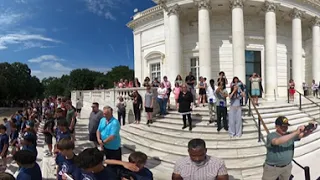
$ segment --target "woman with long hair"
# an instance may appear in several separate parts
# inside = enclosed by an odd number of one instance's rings
[[[134,121],[135,125],[137,123],[139,124],[141,120],[141,113],[143,105],[142,106],[143,102],[142,104],[142,98],[140,94],[139,95],[138,91],[134,91],[132,96],[133,98],[133,107],[135,119],[135,123]]]
[[[181,113],[183,118],[183,125],[182,129],[184,129],[189,126],[189,131],[193,130],[192,129],[192,120],[191,115],[193,99],[193,95],[192,94],[188,89],[186,84],[183,84],[181,87],[181,92],[179,93],[178,104],[177,103],[179,113]],[[188,117],[188,125],[187,127],[186,121]]]
[[[183,82],[181,75],[177,75],[175,80],[175,84],[178,83],[180,87],[182,86]]]
[[[198,85],[199,91],[198,104],[199,106],[201,102],[202,103],[204,108],[205,104],[206,99],[205,101],[206,91],[206,87],[205,82],[203,77],[198,78],[200,79],[200,81]]]
[[[240,84],[235,84],[231,87],[231,91],[229,95],[230,100],[230,104],[229,119],[229,133],[230,137],[241,137],[242,135],[242,110],[240,101],[245,95],[245,93],[244,93],[239,85]],[[237,77],[234,77],[234,81],[239,81]]]
[[[227,132],[228,130],[227,113],[227,102],[226,98],[229,96],[227,90],[226,91],[226,86],[223,81],[221,81],[218,83],[218,87],[215,92],[215,94],[214,92],[217,101],[216,103],[216,107],[217,113],[216,111],[217,117],[217,126],[218,126],[217,130],[219,133],[222,128],[221,120],[222,122],[223,120],[223,127]]]
[[[160,109],[160,116],[162,116],[166,115],[167,96],[167,90],[162,82],[161,84],[160,82],[160,85],[157,90],[158,95],[157,97],[157,101],[159,105]]]

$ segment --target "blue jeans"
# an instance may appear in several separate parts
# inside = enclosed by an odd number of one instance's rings
[[[157,98],[157,102],[159,103],[160,111],[160,115],[165,115],[166,113],[167,99],[165,99]]]

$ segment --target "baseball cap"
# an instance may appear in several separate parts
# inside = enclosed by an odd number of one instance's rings
[[[34,122],[30,121],[27,121],[26,126],[33,127],[34,127]]]
[[[289,121],[288,123],[288,118],[287,118],[284,116],[280,116],[276,119],[275,124],[275,125],[280,126],[290,126]]]
[[[23,138],[24,140],[32,142],[36,140],[36,138],[34,134],[30,132],[26,132],[23,134]]]

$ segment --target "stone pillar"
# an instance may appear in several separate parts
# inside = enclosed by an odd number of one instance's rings
[[[271,99],[275,97],[275,93],[277,93],[277,87],[278,83],[277,78],[277,35],[276,18],[276,14],[275,12],[277,8],[276,4],[266,1],[264,6],[265,14],[265,58],[266,56],[265,63],[265,67],[266,71],[265,76],[262,77],[266,80],[266,87],[265,91],[267,99]]]
[[[312,26],[313,24],[312,31],[312,52],[312,78],[317,82],[319,82],[320,80],[320,18],[318,17],[314,17],[314,18],[312,21]]]
[[[241,81],[245,81],[246,79],[245,58],[245,48],[244,31],[244,27],[243,6],[243,0],[231,0],[232,16],[232,37],[233,57],[233,68],[234,76],[237,76]]]
[[[295,84],[295,88],[300,92],[302,92],[302,81],[303,83],[302,75],[303,71],[302,62],[302,30],[301,19],[303,15],[303,11],[296,9],[298,8],[294,8],[291,13],[292,21],[292,79],[294,80]]]
[[[180,31],[179,14],[180,10],[180,6],[176,4],[168,9],[169,23],[169,40],[170,44],[169,51],[169,61],[166,62],[170,64],[169,68],[169,70],[167,75],[169,80],[173,82],[178,74],[182,75],[182,71],[181,70],[183,66],[181,62],[182,57],[181,56],[181,44]]]
[[[210,14],[209,10],[211,9],[210,2],[209,0],[200,0],[196,1],[196,6],[197,4],[199,9],[198,12],[198,19],[199,45],[199,60],[200,76],[206,77],[207,79],[211,79],[212,77],[212,70],[211,63],[212,65],[211,54],[211,46],[210,25]]]

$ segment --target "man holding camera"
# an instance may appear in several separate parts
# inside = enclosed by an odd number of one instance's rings
[[[273,132],[269,134],[268,133],[266,146],[267,150],[266,160],[264,165],[263,174],[262,180],[275,180],[279,177],[279,180],[289,180],[291,176],[292,165],[292,161],[294,156],[294,142],[299,140],[309,135],[317,128],[317,124],[310,123],[308,126],[299,126],[296,130],[290,133],[286,131],[290,125],[287,118],[283,116],[279,116],[275,122],[276,128],[276,132]]]

